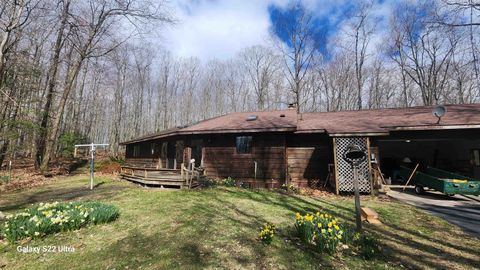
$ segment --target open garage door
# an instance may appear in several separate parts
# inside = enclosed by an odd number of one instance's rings
[[[444,131],[440,130],[424,131],[394,132],[390,136],[382,137],[378,137],[375,141],[376,152],[378,156],[376,158],[386,178],[391,178],[394,183],[401,183],[405,180],[400,177],[398,170],[400,166],[413,167],[419,163],[419,171],[428,166],[437,168],[475,178],[480,178],[480,163],[477,157],[480,153],[480,130],[461,130],[456,131],[452,130]]]

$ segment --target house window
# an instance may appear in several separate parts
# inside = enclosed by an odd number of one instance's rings
[[[133,148],[133,157],[139,157],[140,155],[140,145],[134,145]]]
[[[238,154],[242,154],[251,153],[252,147],[252,136],[240,136],[236,137],[236,150]]]
[[[471,156],[472,164],[477,167],[480,167],[480,149],[473,149],[471,152]]]
[[[156,143],[151,143],[151,154],[154,155],[156,150]]]
[[[167,158],[168,146],[168,142],[163,142],[161,147],[161,151],[160,156],[162,159],[166,159]]]

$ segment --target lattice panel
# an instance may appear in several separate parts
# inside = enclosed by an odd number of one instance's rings
[[[337,174],[339,189],[340,192],[354,192],[353,175],[353,171],[351,165],[343,159],[343,154],[347,146],[351,144],[359,144],[362,148],[367,149],[367,138],[363,137],[351,137],[339,138],[335,138],[336,156],[337,167],[338,169]],[[361,163],[358,169],[359,179],[359,188],[360,192],[369,193],[371,187],[369,179],[369,173],[368,158],[363,162]]]

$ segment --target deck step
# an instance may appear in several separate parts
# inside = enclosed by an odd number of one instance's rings
[[[146,178],[143,174],[133,174],[135,175],[129,174],[123,174],[121,175],[130,176],[144,178],[152,179],[153,180],[157,179],[161,180],[165,179],[169,180],[167,179],[177,180],[177,179],[181,180],[182,178],[182,176],[180,175],[149,175],[148,173]]]
[[[180,186],[180,187],[185,185],[185,182],[183,181],[178,181],[158,180],[150,180],[137,177],[127,176],[122,176],[123,179],[140,183],[144,184],[153,185],[161,185],[176,186]]]
[[[146,180],[153,181],[159,180],[160,181],[174,181],[172,182],[178,181],[182,181],[183,183],[183,178],[182,180],[181,176],[157,176],[159,177],[149,176],[145,177],[142,175],[121,174],[120,174],[123,177],[137,178]]]

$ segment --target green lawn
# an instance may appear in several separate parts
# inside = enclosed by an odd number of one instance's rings
[[[383,254],[370,262],[347,251],[332,256],[320,255],[312,249],[301,246],[293,233],[294,213],[299,212],[324,210],[353,225],[353,200],[347,197],[327,196],[314,198],[282,194],[274,191],[219,187],[211,189],[175,191],[143,188],[126,182],[101,178],[102,183],[93,191],[86,189],[88,181],[85,176],[75,176],[61,179],[50,185],[0,195],[0,211],[12,213],[35,203],[50,201],[71,201],[98,200],[115,205],[120,209],[120,219],[108,224],[98,225],[71,232],[64,232],[41,239],[11,244],[0,242],[0,269],[126,269],[217,268],[240,269],[315,269],[320,268],[353,269],[428,268],[465,269],[480,268],[480,241],[462,232],[456,227],[412,207],[398,203],[367,198],[361,203],[378,211],[383,225],[378,226],[366,225],[366,230],[376,234],[380,242]],[[74,246],[75,253],[55,253],[23,254],[16,251],[17,245],[26,246]],[[256,239],[259,228],[265,222],[274,223],[279,230],[271,246],[265,246]]]

